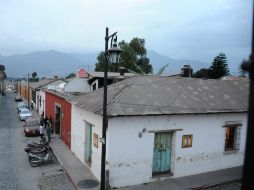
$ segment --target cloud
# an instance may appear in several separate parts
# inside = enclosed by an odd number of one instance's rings
[[[233,57],[239,59],[249,54],[250,48],[251,36],[252,0],[247,0],[243,1],[239,0],[215,0],[211,1],[197,0],[116,0],[50,0],[0,0],[0,9],[1,13],[0,18],[0,54],[20,53],[36,50],[49,50],[54,49],[62,51],[80,52],[95,51],[101,51],[104,47],[105,26],[109,26],[111,32],[118,31],[118,36],[120,40],[130,41],[134,36],[145,38],[147,47],[161,53],[172,57],[179,58],[199,59],[207,62],[220,51],[224,50],[229,52],[229,57]],[[236,49],[241,49],[241,53],[237,53]]]

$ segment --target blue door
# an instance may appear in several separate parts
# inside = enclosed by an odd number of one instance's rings
[[[163,174],[168,173],[170,173],[171,154],[172,146],[172,133],[168,132],[162,133],[155,133],[154,145],[153,162],[153,175]]]

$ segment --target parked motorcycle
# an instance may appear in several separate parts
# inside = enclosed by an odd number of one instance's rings
[[[50,146],[49,145],[47,146],[42,150],[40,151],[32,151],[28,153],[28,156],[30,164],[32,167],[36,167],[40,165],[39,164],[47,163],[52,162],[56,162],[57,160]]]
[[[41,147],[46,143],[47,143],[45,136],[43,139],[41,139],[39,143],[34,143],[36,142],[30,143],[29,144],[28,142],[27,147]]]
[[[27,153],[32,152],[30,151],[37,153],[35,152],[39,152],[47,149],[45,148],[50,145],[47,143],[49,142],[44,142],[46,143],[36,146],[29,146],[25,148],[24,149],[25,152]]]

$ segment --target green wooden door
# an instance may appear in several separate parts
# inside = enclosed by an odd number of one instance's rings
[[[92,157],[92,125],[86,122],[85,123],[85,161],[91,163]]]
[[[166,132],[168,133],[155,133],[154,145],[153,164],[153,175],[167,173],[171,172],[170,171],[171,156],[172,142],[172,133]]]

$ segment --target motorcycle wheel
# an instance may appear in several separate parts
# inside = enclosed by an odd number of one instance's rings
[[[37,167],[39,164],[39,160],[36,158],[32,158],[28,161],[30,161],[30,165],[33,167]]]

